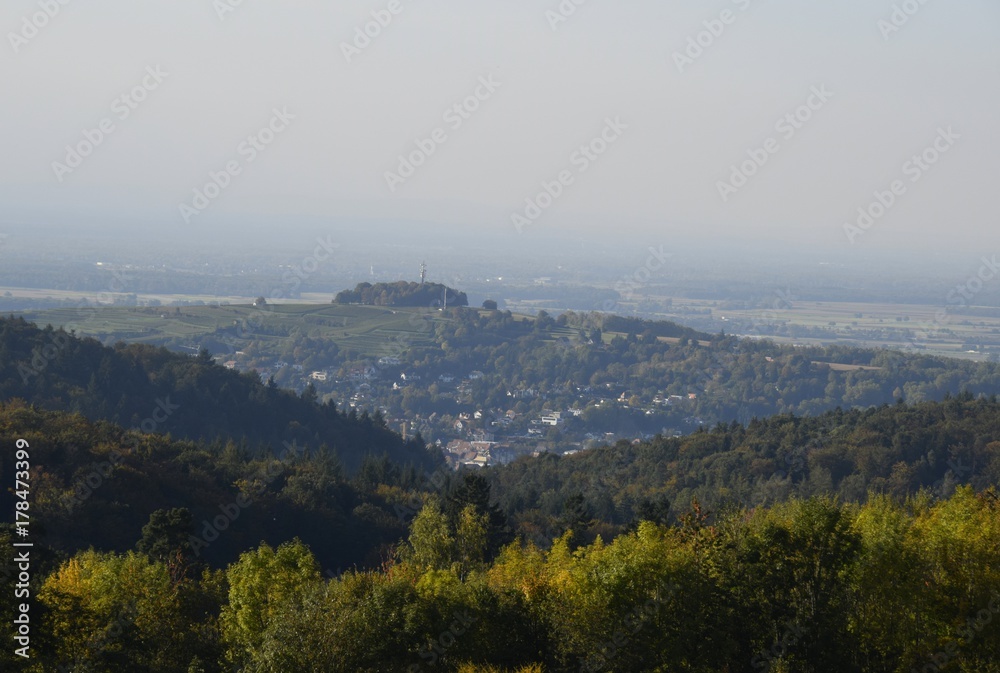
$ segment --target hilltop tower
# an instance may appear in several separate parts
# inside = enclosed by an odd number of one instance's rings
[[[427,267],[425,262],[422,262],[420,268],[420,283],[422,286],[425,282],[426,274]]]

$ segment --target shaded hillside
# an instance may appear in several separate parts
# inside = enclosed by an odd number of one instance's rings
[[[865,501],[871,491],[902,498],[928,488],[934,496],[947,496],[961,483],[981,489],[1000,484],[1000,404],[996,397],[976,399],[966,394],[939,403],[899,404],[866,410],[834,411],[814,417],[778,416],[741,425],[724,424],[680,438],[661,438],[634,444],[625,442],[565,457],[546,454],[487,471],[502,506],[530,530],[542,531],[542,538],[557,530],[559,520],[566,518],[566,503],[578,497],[577,507],[596,523],[626,524],[651,508],[671,503],[683,511],[694,498],[714,509],[732,502],[746,507],[781,502],[792,498],[835,494],[849,503]]]
[[[91,419],[104,419],[127,427],[180,437],[210,441],[220,438],[245,439],[249,448],[278,450],[290,441],[314,449],[324,445],[337,454],[349,472],[357,469],[365,455],[386,455],[395,462],[431,468],[438,460],[415,442],[407,442],[386,428],[382,417],[342,413],[332,404],[319,404],[310,388],[301,397],[271,384],[263,384],[255,373],[238,373],[214,364],[206,351],[194,358],[151,346],[118,344],[109,348],[92,339],[79,339],[60,330],[41,329],[18,318],[0,319],[0,401],[18,397],[46,409],[80,413]]]
[[[0,446],[13,447],[19,438],[29,442],[32,534],[43,545],[67,554],[92,547],[98,550],[123,552],[135,547],[153,511],[186,507],[194,518],[190,532],[204,543],[196,548],[198,560],[217,566],[234,561],[241,552],[265,540],[277,544],[297,536],[308,543],[328,569],[379,565],[381,549],[405,534],[405,523],[383,499],[365,488],[366,480],[348,480],[336,456],[326,449],[307,451],[297,444],[273,457],[255,458],[243,447],[232,442],[207,445],[134,432],[106,422],[92,423],[81,416],[40,410],[18,401],[0,404]],[[13,483],[15,453],[11,450],[0,454],[0,476]],[[401,482],[416,484],[420,476],[413,467],[395,471]],[[6,489],[0,495],[0,509],[14,512],[14,495]],[[371,459],[364,473],[389,470],[383,461]]]

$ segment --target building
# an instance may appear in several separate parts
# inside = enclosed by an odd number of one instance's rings
[[[541,416],[539,420],[543,425],[556,426],[561,424],[564,420],[561,412],[547,412]]]

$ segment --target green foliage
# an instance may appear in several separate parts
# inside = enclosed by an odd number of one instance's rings
[[[485,527],[485,556],[491,559],[499,552],[501,548],[513,540],[507,516],[503,512],[493,500],[490,482],[480,474],[468,473],[463,475],[446,500],[445,509],[453,525],[457,525],[460,515],[470,506]]]
[[[323,448],[281,461],[266,455],[258,458],[242,444],[216,442],[202,444],[131,432],[107,423],[93,423],[80,416],[39,410],[18,401],[0,405],[0,446],[13,446],[18,437],[27,440],[32,448],[31,520],[45,530],[47,545],[68,555],[90,548],[121,553],[138,547],[155,561],[166,562],[173,578],[190,577],[203,562],[218,568],[232,562],[251,545],[265,539],[274,546],[297,536],[313,547],[326,568],[378,565],[381,548],[399,539],[406,531],[387,496],[346,482],[334,453]],[[0,452],[0,473],[13,475],[14,452]],[[9,490],[0,490],[0,508],[14,512],[14,496]],[[217,537],[212,530],[221,521]]]
[[[927,488],[936,497],[949,496],[959,484],[968,484],[980,490],[1000,484],[1000,403],[997,399],[960,396],[944,402],[885,406],[863,411],[835,411],[814,417],[779,416],[743,425],[729,424],[677,438],[656,437],[636,445],[624,442],[560,458],[544,455],[485,471],[501,506],[523,534],[542,523],[542,540],[571,527],[566,503],[583,501],[597,520],[616,524],[616,530],[645,517],[655,517],[665,523],[670,502],[686,503],[696,499],[709,508],[767,505],[815,495],[836,495],[846,502],[864,502],[871,491],[901,499]]]
[[[143,670],[153,673],[232,670],[259,673],[346,673],[518,671],[646,673],[681,670],[703,673],[765,670],[810,673],[902,673],[944,663],[963,673],[995,673],[1000,637],[1000,503],[994,495],[962,487],[950,498],[935,502],[923,496],[901,503],[882,495],[863,505],[843,505],[830,498],[795,500],[770,508],[736,509],[712,519],[696,508],[676,527],[641,521],[633,532],[571,549],[569,535],[556,539],[548,550],[518,543],[507,546],[492,564],[483,563],[486,521],[470,504],[461,510],[455,531],[433,498],[412,523],[408,558],[401,564],[324,581],[309,549],[298,540],[273,548],[265,543],[245,554],[224,573],[174,583],[165,564],[131,552],[124,555],[81,552],[46,577],[38,599],[45,607],[42,627],[54,645],[45,649],[42,666],[83,665],[94,671]]]
[[[438,307],[444,305],[446,295],[448,307],[469,306],[466,294],[436,283],[422,283],[399,281],[394,283],[380,283],[372,284],[365,282],[358,284],[353,291],[345,290],[337,294],[333,302],[337,304],[358,304],[384,306],[417,307]]]
[[[317,449],[323,444],[337,449],[338,457],[350,471],[356,470],[365,454],[386,454],[398,463],[411,462],[431,469],[438,464],[434,457],[381,426],[351,418],[332,407],[261,382],[256,373],[240,374],[213,363],[205,352],[194,358],[151,346],[120,343],[109,349],[93,339],[83,339],[49,327],[42,330],[18,318],[0,318],[0,401],[18,398],[46,409],[81,413],[93,420],[106,420],[144,432],[207,441],[245,438],[251,449],[283,453],[290,444]]]
[[[47,666],[74,666],[78,669],[110,673],[123,670],[143,670],[184,673],[194,658],[214,662],[218,657],[213,612],[196,609],[200,603],[217,603],[220,596],[212,591],[211,583],[173,582],[165,564],[132,552],[123,556],[87,551],[73,557],[47,578],[38,597],[47,610],[42,626],[53,638],[55,645],[42,651],[43,660]],[[218,670],[214,665],[205,670]]]
[[[305,545],[297,540],[282,545],[276,550],[263,543],[256,551],[244,553],[238,562],[230,566],[226,574],[229,587],[228,601],[221,614],[222,637],[227,647],[227,658],[236,665],[244,665],[260,656],[267,633],[275,620],[299,609],[320,584],[320,572],[314,557]]]
[[[192,552],[189,538],[193,532],[193,518],[190,510],[183,508],[157,510],[150,515],[149,522],[142,528],[142,536],[137,545],[137,549],[148,556],[151,560],[168,564],[179,563],[187,564],[190,560]]]
[[[452,535],[447,517],[441,510],[440,504],[437,498],[432,497],[422,508],[413,521],[407,546],[402,551],[403,560],[421,570],[428,569],[442,569],[450,567],[455,555],[454,545],[455,541]]]

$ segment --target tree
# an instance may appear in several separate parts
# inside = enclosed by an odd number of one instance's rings
[[[411,524],[408,546],[401,551],[404,562],[408,562],[420,569],[445,569],[450,567],[454,553],[454,541],[447,518],[441,510],[438,497],[431,497],[422,508]]]
[[[487,310],[494,311],[498,310],[498,303],[494,300],[488,300],[483,301],[482,308]]]
[[[580,545],[583,539],[582,535],[589,528],[593,518],[583,494],[578,492],[570,496],[564,501],[563,510],[559,523],[561,533],[570,533],[569,544],[571,549]]]
[[[653,498],[645,497],[637,503],[634,509],[635,516],[634,520],[636,525],[642,521],[649,521],[661,525],[667,525],[669,521],[669,515],[671,504],[668,498],[663,495]]]
[[[137,545],[137,550],[149,557],[151,561],[166,563],[170,571],[171,576],[176,582],[187,573],[190,566],[192,549],[189,540],[194,528],[193,516],[187,508],[158,509],[152,513],[148,522],[142,529],[142,536]]]
[[[48,609],[44,629],[53,634],[58,644],[54,652],[46,652],[52,670],[67,664],[101,673],[124,670],[135,671],[184,671],[195,655],[205,659],[213,657],[213,645],[204,624],[183,613],[181,596],[164,563],[152,561],[132,551],[123,556],[99,553],[91,550],[76,555],[47,578],[38,598]]]
[[[487,549],[487,538],[488,518],[485,514],[480,514],[474,506],[469,504],[459,514],[455,537],[456,554],[461,565],[463,578],[471,570],[477,568],[484,562]]]
[[[487,540],[486,559],[492,559],[502,547],[513,540],[508,520],[499,506],[491,501],[491,485],[484,476],[474,473],[466,473],[458,486],[447,498],[446,509],[449,519],[456,528],[459,516],[466,507],[472,506],[477,514],[485,519]]]
[[[292,606],[299,605],[321,582],[319,567],[307,546],[297,539],[280,545],[276,550],[264,543],[256,550],[242,554],[239,560],[226,570],[229,586],[228,603],[222,610],[221,621],[224,640],[228,647],[227,655],[230,661],[238,665],[254,659],[258,654],[272,619]]]

